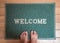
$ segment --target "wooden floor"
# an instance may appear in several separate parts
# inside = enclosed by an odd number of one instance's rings
[[[56,40],[38,40],[38,43],[60,43],[60,0],[0,0],[0,43],[20,43],[20,41],[18,40],[8,40],[4,39],[5,35],[5,14],[6,16],[5,11],[5,4],[8,3],[43,3],[41,2],[46,3],[52,3],[52,2],[56,3],[56,7],[55,11],[56,17]]]

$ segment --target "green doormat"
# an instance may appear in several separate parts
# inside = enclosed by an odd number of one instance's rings
[[[38,38],[41,39],[55,39],[55,3],[36,3],[38,4],[34,3],[30,4],[25,3],[27,4],[6,4],[6,32],[5,30],[6,34],[6,39],[19,39],[19,35],[24,31],[28,31],[29,37],[30,39],[30,34],[31,30],[33,30],[37,32],[38,34]]]

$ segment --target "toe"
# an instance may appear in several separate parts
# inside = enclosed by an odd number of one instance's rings
[[[25,31],[21,33],[20,38],[22,39],[24,37]]]
[[[37,33],[38,32],[34,31],[34,35],[37,35]]]
[[[33,31],[31,31],[31,35],[33,35]]]

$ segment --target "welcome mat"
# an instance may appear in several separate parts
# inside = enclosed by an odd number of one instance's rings
[[[28,31],[29,37],[30,39],[30,32],[33,30],[37,32],[38,34],[38,38],[41,39],[55,39],[55,4],[53,3],[35,3],[29,4],[25,3],[27,4],[6,4],[6,39],[19,39],[20,35],[23,31]]]

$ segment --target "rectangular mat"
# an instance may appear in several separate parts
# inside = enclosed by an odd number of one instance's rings
[[[31,4],[6,4],[6,32],[5,30],[6,34],[6,39],[19,39],[21,33],[25,31],[29,31],[28,32],[29,35],[28,35],[30,39],[30,33],[32,30],[37,32],[39,40],[40,39],[55,39],[55,3],[33,3]]]

